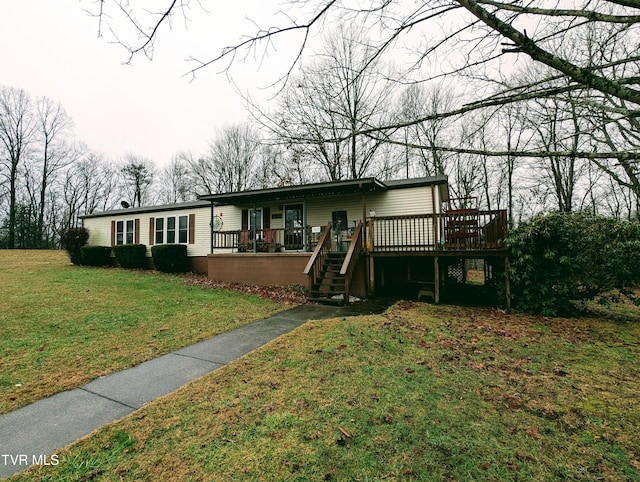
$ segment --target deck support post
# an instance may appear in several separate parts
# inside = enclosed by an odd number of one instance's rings
[[[509,257],[505,255],[504,260],[504,265],[505,287],[505,296],[506,310],[509,311],[511,310],[511,294],[510,290],[509,263]]]
[[[440,301],[440,278],[439,257],[434,255],[434,301],[437,305]]]

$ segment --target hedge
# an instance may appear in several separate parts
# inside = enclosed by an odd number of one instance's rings
[[[82,264],[88,266],[93,266],[97,267],[104,266],[111,266],[111,256],[112,248],[107,246],[83,246],[81,249]]]
[[[126,244],[122,245],[118,245],[113,248],[116,259],[121,268],[128,269],[142,269],[147,268],[146,247],[144,244]]]
[[[187,254],[187,248],[185,245],[175,244],[167,244],[154,246],[151,249],[153,260],[155,267],[158,271],[169,273],[182,273],[188,271],[189,265]]]

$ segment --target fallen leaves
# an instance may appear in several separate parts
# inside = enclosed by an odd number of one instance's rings
[[[294,305],[307,303],[307,298],[303,288],[294,286],[280,286],[272,285],[262,286],[237,283],[225,283],[212,280],[203,275],[189,274],[184,277],[184,283],[190,286],[199,286],[204,288],[232,290],[255,295],[263,299],[269,299],[273,301]]]

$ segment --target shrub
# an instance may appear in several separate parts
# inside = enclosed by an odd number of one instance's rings
[[[121,267],[125,269],[141,269],[147,267],[146,252],[146,246],[142,244],[124,244],[113,247],[116,259]]]
[[[112,248],[105,246],[83,246],[81,249],[82,264],[88,266],[107,266],[111,265],[111,256]]]
[[[83,227],[79,227],[77,228],[70,228],[64,233],[62,235],[60,240],[62,248],[66,250],[70,258],[71,262],[75,265],[81,265],[82,261],[81,248],[87,244],[89,237],[89,231]]]
[[[158,271],[169,273],[182,273],[188,271],[189,265],[187,254],[187,248],[185,245],[175,244],[167,244],[154,246],[151,249],[153,260],[155,267]]]
[[[640,224],[580,212],[576,213],[554,213],[537,216],[511,232],[508,242],[511,251],[510,268],[512,303],[513,308],[520,311],[550,315],[573,314],[576,310],[573,301],[585,301],[615,289],[625,289],[640,281]]]

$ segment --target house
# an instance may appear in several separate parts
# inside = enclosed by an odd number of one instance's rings
[[[445,290],[456,284],[465,284],[468,260],[482,260],[485,282],[494,279],[496,270],[505,270],[508,264],[508,253],[505,247],[507,220],[505,211],[480,211],[472,198],[450,199],[446,175],[406,180],[384,181],[373,178],[327,182],[200,196],[197,202],[147,208],[119,210],[87,216],[82,220],[90,232],[90,243],[113,245],[132,241],[146,244],[176,242],[186,243],[194,269],[220,281],[256,284],[301,285],[308,288],[311,296],[318,299],[344,299],[350,296],[395,295],[406,297],[430,297],[438,301]]]

